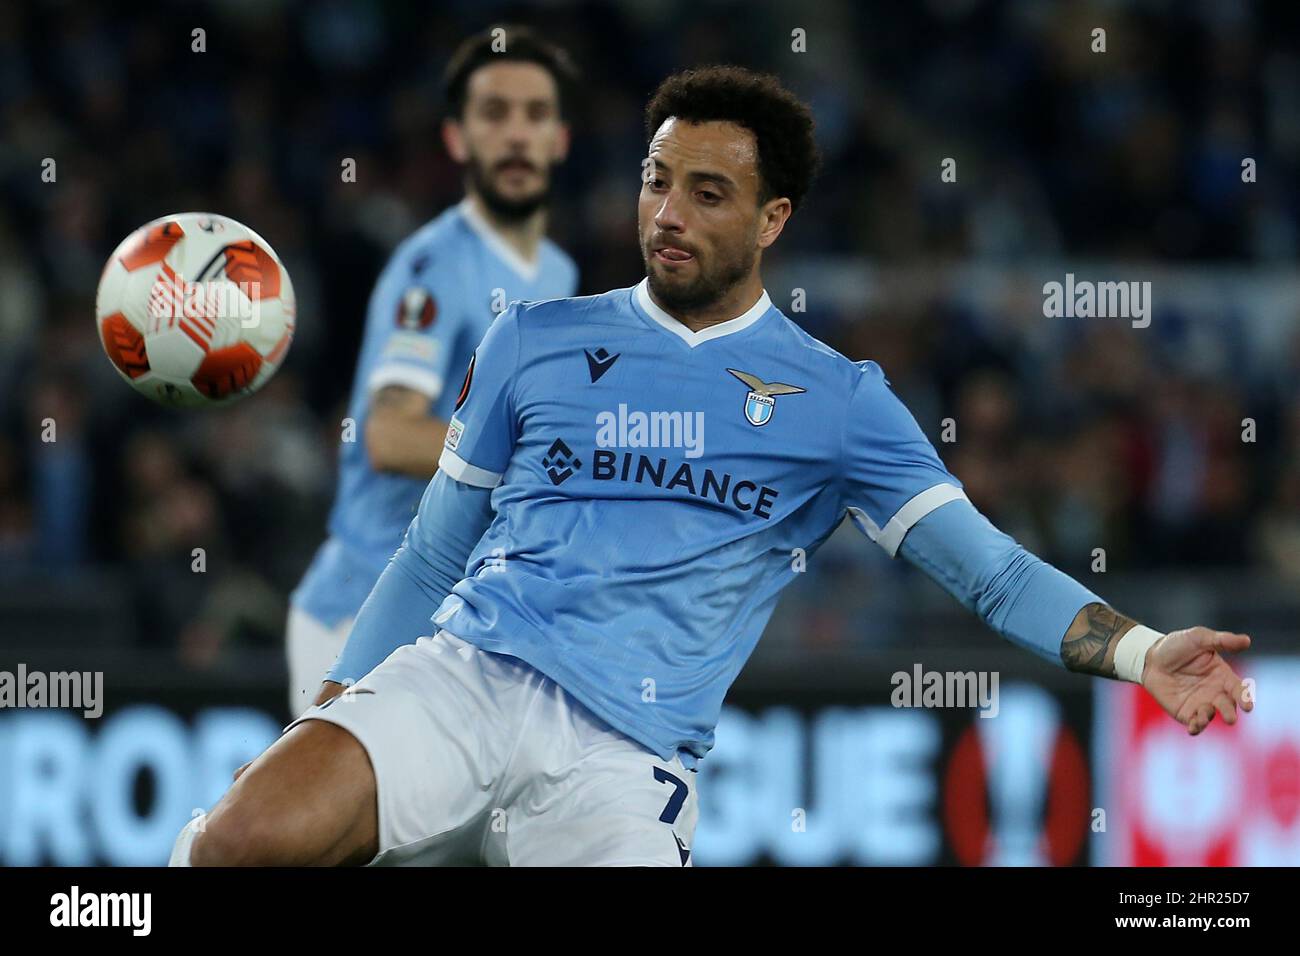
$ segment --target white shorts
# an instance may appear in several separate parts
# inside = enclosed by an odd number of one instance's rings
[[[291,606],[288,617],[286,644],[289,678],[289,713],[293,716],[300,715],[313,704],[327,673],[344,647],[354,619],[348,618],[331,628],[299,608]]]
[[[698,815],[696,776],[675,757],[668,761],[604,723],[557,684],[521,660],[479,649],[444,630],[398,649],[347,692],[295,720],[324,719],[348,730],[366,749],[377,781],[380,852],[371,865],[414,865],[691,866],[690,850]]]

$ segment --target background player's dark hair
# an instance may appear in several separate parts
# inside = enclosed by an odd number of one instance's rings
[[[814,135],[814,120],[809,107],[781,84],[777,77],[734,66],[714,66],[677,72],[663,81],[650,99],[645,115],[647,136],[651,137],[670,116],[689,122],[728,121],[749,129],[756,137],[760,179],[760,203],[778,197],[789,198],[793,210],[798,208],[815,177],[820,161]]]
[[[578,72],[570,56],[563,48],[541,38],[528,27],[506,25],[479,32],[463,41],[453,54],[443,74],[443,89],[447,115],[457,120],[462,119],[470,76],[479,68],[487,64],[508,61],[534,63],[546,69],[554,79],[557,87],[562,115],[567,114],[569,101],[578,78]],[[503,30],[504,50],[494,51],[493,30]]]

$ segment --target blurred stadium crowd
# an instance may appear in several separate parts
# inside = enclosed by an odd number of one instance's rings
[[[535,9],[464,1],[412,6],[339,0],[312,3],[166,4],[122,18],[87,2],[0,5],[0,593],[105,572],[132,596],[140,643],[178,649],[186,666],[211,667],[242,640],[273,646],[280,638],[286,597],[323,535],[347,390],[371,284],[395,242],[460,197],[460,178],[438,141],[438,73],[464,35],[496,22],[527,22],[570,48],[587,77],[573,112],[574,148],[556,183],[552,234],[579,262],[584,293],[633,284],[641,275],[634,228],[643,100],[667,71],[724,60],[775,71],[814,104],[826,166],[821,181],[779,244],[773,262],[868,261],[881,271],[923,265],[934,277],[922,295],[882,292],[860,307],[821,304],[815,274],[806,279],[808,327],[854,359],[875,358],[937,443],[944,417],[956,421],[957,442],[937,446],[981,510],[1048,560],[1081,572],[1104,545],[1111,569],[1245,567],[1300,578],[1300,328],[1262,361],[1246,359],[1247,311],[1207,326],[1157,300],[1152,328],[1076,319],[1046,335],[1040,294],[975,309],[950,270],[973,265],[992,275],[1028,262],[1100,261],[1122,264],[1123,279],[1143,280],[1147,263],[1236,272],[1235,295],[1250,296],[1251,276],[1290,271],[1300,245],[1300,11],[1286,3],[1008,3],[944,0],[911,3],[553,3]],[[176,413],[151,406],[122,385],[101,353],[91,314],[101,263],[126,233],[154,216],[192,209],[215,210],[248,223],[275,245],[298,289],[300,324],[286,365],[259,397],[213,413]],[[864,540],[859,564],[830,548],[835,574],[809,575],[808,587],[844,588],[879,569]],[[958,183],[939,182],[939,161],[957,158]],[[1107,28],[1107,54],[1089,52],[1093,27]],[[1258,183],[1241,182],[1242,157],[1258,162]],[[357,159],[357,182],[340,181],[343,158]],[[807,53],[791,51],[793,29],[806,30]],[[1258,423],[1255,443],[1241,441],[1245,417]],[[203,547],[207,573],[193,574],[194,548]],[[56,160],[57,181],[42,181],[44,159]],[[194,28],[205,29],[205,52],[192,52]]]

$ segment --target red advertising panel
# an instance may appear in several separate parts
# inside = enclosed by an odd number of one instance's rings
[[[1300,865],[1300,720],[1295,707],[1300,698],[1300,659],[1276,658],[1248,662],[1243,658],[1238,662],[1244,677],[1254,682],[1255,709],[1230,727],[1217,717],[1201,735],[1192,738],[1157,706],[1150,696],[1133,684],[1099,684],[1096,708],[1098,723],[1093,741],[1099,806],[1107,812],[1105,837],[1095,841],[1099,864],[1126,866],[1213,866]]]

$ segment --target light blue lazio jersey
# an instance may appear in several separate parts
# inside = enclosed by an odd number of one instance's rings
[[[725,693],[750,655],[784,586],[794,578],[798,548],[809,556],[848,515],[892,557],[910,526],[939,505],[965,496],[875,363],[851,361],[801,330],[763,297],[746,315],[694,333],[654,305],[644,284],[603,295],[513,306],[493,324],[477,351],[448,432],[439,467],[454,480],[491,489],[495,517],[469,559],[465,576],[440,605],[432,621],[481,648],[521,658],[550,677],[612,726],[668,759],[677,752],[690,767],[709,750]],[[408,547],[437,547],[408,537]]]
[[[399,246],[381,274],[370,299],[364,336],[347,413],[351,422],[340,445],[338,488],[329,521],[329,535],[293,596],[293,603],[329,627],[356,614],[398,544],[418,505],[427,480],[374,471],[366,453],[364,434],[371,396],[383,386],[401,385],[428,395],[430,412],[443,420],[449,419],[469,357],[496,316],[512,300],[548,299],[574,294],[578,275],[572,260],[550,241],[542,240],[537,259],[529,264],[497,236],[466,200],[432,220]]]

